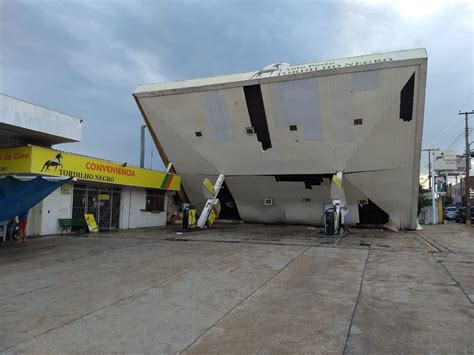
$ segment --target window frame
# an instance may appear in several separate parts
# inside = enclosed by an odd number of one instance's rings
[[[165,212],[166,204],[166,191],[158,189],[146,189],[145,192],[146,193],[145,198],[145,207],[143,211],[156,213],[159,212]]]

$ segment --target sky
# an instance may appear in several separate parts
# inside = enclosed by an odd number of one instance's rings
[[[134,165],[139,165],[140,127],[143,121],[131,94],[139,84],[187,79],[258,70],[271,63],[282,62],[297,64],[382,52],[424,47],[429,55],[423,139],[423,148],[452,148],[461,154],[464,148],[464,121],[457,111],[474,110],[474,5],[468,1],[417,0],[313,1],[150,1],[117,0],[113,1],[42,1],[0,0],[0,92],[83,119],[83,142],[57,146],[61,149]],[[147,134],[145,168],[163,169],[163,163]],[[422,172],[427,170],[426,152],[422,157]],[[474,127],[474,117],[469,123]]]

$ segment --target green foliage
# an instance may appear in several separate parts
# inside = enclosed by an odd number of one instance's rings
[[[429,190],[424,188],[423,187],[420,183],[419,187],[418,206],[418,214],[420,213],[422,208],[428,206],[430,206],[431,202],[430,198],[428,196]]]
[[[443,206],[451,206],[453,204],[453,200],[452,196],[449,196],[447,195],[443,197]]]

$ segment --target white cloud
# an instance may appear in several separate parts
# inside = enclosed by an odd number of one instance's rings
[[[453,0],[449,1],[443,0],[360,0],[358,3],[370,6],[390,8],[395,11],[398,15],[404,18],[415,20],[432,16],[446,7],[456,5],[465,5],[468,11],[472,11],[474,2],[466,0]]]

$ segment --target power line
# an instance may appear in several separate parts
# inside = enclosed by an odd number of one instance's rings
[[[462,128],[462,121],[455,121],[454,120],[456,116],[457,115],[453,115],[453,116],[449,118],[443,126],[439,129],[437,134],[433,137],[433,141],[439,141],[441,137],[448,138],[454,133]],[[466,104],[470,101],[474,94],[474,92],[472,92],[464,102],[461,107],[462,110]],[[453,125],[451,121],[454,121]],[[455,128],[454,131],[451,129]],[[445,141],[444,139],[442,140]]]
[[[463,133],[460,133],[447,148],[448,149],[450,149],[455,143],[457,141],[463,136]]]
[[[422,185],[431,178],[428,178],[430,177],[426,178],[423,182],[419,183]]]
[[[459,139],[463,137],[464,133],[460,133],[455,139],[448,147],[447,149],[451,149],[449,148],[454,147],[461,142],[463,141]],[[469,133],[472,132],[473,129],[471,127],[469,130]],[[459,140],[459,141],[460,142],[454,143],[457,141],[458,141]]]
[[[466,101],[461,107],[462,110],[466,104],[467,104],[474,94],[474,91],[473,94],[472,92]]]

